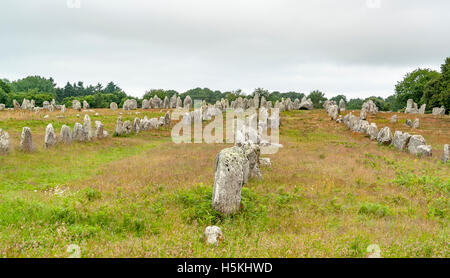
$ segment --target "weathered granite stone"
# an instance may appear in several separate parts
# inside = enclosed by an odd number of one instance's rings
[[[57,145],[57,137],[55,133],[54,129],[51,123],[47,125],[46,129],[45,138],[44,142],[45,148],[49,148],[54,146]]]
[[[429,145],[421,145],[417,147],[417,155],[421,157],[432,156],[432,147]]]
[[[72,131],[69,126],[65,125],[64,124],[61,128],[60,133],[60,142],[64,144],[68,144],[72,143]]]
[[[391,123],[397,123],[398,121],[398,116],[397,115],[393,115],[390,120]]]
[[[389,127],[383,127],[378,134],[377,139],[378,143],[381,144],[389,145],[391,143],[392,139],[392,135],[390,130]]]
[[[220,228],[216,226],[207,226],[204,232],[204,241],[208,244],[212,245],[216,245],[220,242],[224,240],[224,237],[222,232]]]
[[[117,103],[113,102],[111,102],[110,105],[110,110],[113,110],[114,111],[118,109],[118,107]]]
[[[414,154],[414,155],[418,153],[418,146],[422,145],[426,145],[426,142],[423,136],[421,135],[412,135],[410,138],[408,145],[408,149],[409,153]]]
[[[0,130],[0,155],[6,155],[9,153],[10,143],[9,138],[9,134],[1,129]]]
[[[417,129],[420,127],[420,120],[417,118],[416,118],[413,123],[412,126],[412,128]]]
[[[25,152],[33,152],[34,150],[34,145],[32,139],[32,135],[31,131],[29,127],[24,127],[21,134],[20,149]]]
[[[249,172],[249,162],[242,148],[237,146],[224,149],[216,156],[215,176],[212,199],[212,205],[214,209],[224,214],[231,214],[239,211],[241,200],[241,190],[243,185],[247,183]]]
[[[408,133],[407,132],[403,133],[400,131],[395,131],[393,140],[392,141],[392,145],[396,148],[401,151],[407,148],[411,135]]]
[[[449,161],[450,161],[450,145],[445,143],[444,148],[443,154],[441,160],[445,163]]]

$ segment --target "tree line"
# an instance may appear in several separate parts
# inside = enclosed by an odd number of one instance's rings
[[[229,91],[212,90],[208,88],[196,88],[180,93],[175,90],[153,89],[146,92],[142,98],[133,97],[125,93],[118,85],[111,81],[104,87],[100,82],[96,85],[86,85],[81,81],[73,83],[67,82],[64,87],[58,87],[52,78],[47,78],[39,76],[30,76],[11,82],[6,79],[0,79],[0,103],[4,103],[8,107],[12,107],[14,98],[20,102],[25,98],[35,100],[36,105],[41,106],[44,101],[55,99],[57,103],[71,107],[72,100],[76,99],[80,101],[86,100],[92,108],[108,108],[111,102],[116,102],[120,108],[127,99],[136,99],[140,106],[143,99],[148,99],[157,96],[161,99],[169,98],[175,94],[179,95],[183,101],[188,94],[192,99],[201,99],[213,104],[223,98],[232,101],[239,97],[251,98],[257,93],[272,102],[279,101],[283,98],[301,99],[305,96],[311,99],[315,108],[322,108],[322,104],[327,100],[323,92],[315,90],[306,95],[300,92],[291,91],[287,92],[269,91],[263,88],[257,88],[250,94],[245,94],[241,89]],[[418,105],[427,104],[427,111],[431,111],[433,107],[445,106],[448,110],[450,106],[450,56],[442,63],[440,72],[429,69],[418,69],[406,74],[404,78],[395,85],[395,93],[387,98],[373,96],[366,98],[356,98],[348,99],[343,93],[329,99],[339,103],[342,98],[346,104],[348,110],[360,110],[363,103],[368,100],[373,100],[380,111],[403,111],[408,99],[413,99]]]

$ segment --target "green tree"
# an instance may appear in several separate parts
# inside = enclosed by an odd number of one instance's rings
[[[347,104],[346,106],[347,110],[359,110],[361,109],[364,102],[365,101],[359,98],[354,98],[356,99],[350,99]]]
[[[327,99],[324,94],[324,93],[318,90],[314,90],[309,94],[307,98],[310,98],[313,103],[314,108],[322,108],[323,103],[327,100]]]
[[[440,76],[438,72],[428,69],[420,69],[420,68],[410,73],[407,73],[402,81],[398,82],[395,88],[396,100],[396,104],[397,108],[404,108],[406,105],[408,99],[412,99],[421,106],[422,102],[422,98],[424,93],[424,89],[427,83],[432,80]]]
[[[345,95],[344,95],[341,94],[336,96],[330,99],[336,102],[337,105],[338,103],[338,106],[341,100],[342,98],[347,105],[347,99]]]

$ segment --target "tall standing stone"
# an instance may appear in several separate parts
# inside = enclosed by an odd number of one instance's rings
[[[139,118],[135,118],[133,121],[132,128],[132,132],[135,133],[139,133],[140,131],[140,120]]]
[[[9,153],[10,143],[9,138],[9,134],[1,129],[0,130],[0,155],[6,155]]]
[[[93,135],[92,127],[91,122],[89,115],[86,114],[84,118],[83,131],[84,137],[88,139],[86,140],[89,141],[92,139]]]
[[[185,97],[184,102],[183,104],[185,109],[189,109],[188,110],[192,108],[192,100],[190,96],[189,95]]]
[[[90,108],[89,103],[85,100],[83,100],[83,109],[89,109]]]
[[[107,136],[105,136],[106,134],[105,135],[104,125],[100,122],[102,121],[95,121],[95,136],[97,139],[101,139]]]
[[[57,145],[57,137],[55,133],[54,129],[51,123],[47,125],[46,129],[44,145],[45,145],[45,148],[49,148],[54,146]]]
[[[31,129],[28,127],[24,127],[21,134],[20,149],[25,152],[33,152],[34,150],[34,145],[32,140],[32,136]]]
[[[449,144],[445,144],[444,147],[444,149],[442,157],[442,161],[445,163],[450,160],[450,146]]]
[[[72,132],[69,126],[65,125],[64,124],[61,128],[60,135],[60,142],[64,144],[70,144],[72,141]]]
[[[420,126],[420,122],[419,118],[416,118],[413,123],[412,126],[414,129],[418,129]]]
[[[249,172],[249,163],[242,148],[235,146],[233,147],[224,149],[220,151],[216,158],[215,175],[212,199],[212,206],[215,210],[225,214],[231,214],[236,212],[239,210],[241,201],[241,190],[243,185],[247,183]]]
[[[75,123],[72,135],[73,140],[75,141],[79,141],[81,142],[86,141],[85,135],[83,131],[83,126],[79,123]]]
[[[170,113],[168,112],[167,111],[164,117],[164,125],[169,126],[170,126],[171,122]]]

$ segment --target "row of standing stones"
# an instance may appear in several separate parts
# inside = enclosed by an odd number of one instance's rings
[[[385,127],[378,131],[378,129],[375,123],[369,123],[367,120],[367,113],[377,114],[378,110],[375,104],[371,99],[363,104],[359,117],[355,116],[350,111],[343,119],[341,114],[341,105],[338,106],[334,101],[329,101],[325,102],[324,107],[331,119],[337,122],[342,122],[352,131],[364,134],[372,140],[376,141],[380,144],[385,145],[391,145],[401,151],[406,150],[413,155],[422,156],[432,156],[432,148],[430,145],[426,145],[426,141],[422,135],[410,135],[408,132],[396,131],[393,135],[389,127]],[[444,152],[441,160],[445,163],[449,160],[449,146],[447,143],[444,147]],[[419,119],[417,119],[413,122],[407,120],[406,125],[410,126],[414,128],[419,128]],[[398,117],[395,115],[391,118],[391,122],[397,122]],[[414,107],[409,100],[407,107]],[[424,111],[425,106],[421,106],[421,110]],[[445,114],[445,108],[443,110]]]
[[[73,130],[67,125],[62,125],[59,137],[59,142],[65,144],[70,144],[74,141],[84,142],[88,142],[94,139],[102,139],[108,137],[108,132],[104,129],[104,125],[99,121],[95,121],[95,131],[92,127],[89,115],[85,115],[83,124],[75,123]],[[170,126],[171,121],[169,112],[167,112],[164,117],[161,117],[158,121],[155,117],[149,120],[145,117],[141,121],[138,117],[134,119],[133,124],[129,121],[122,122],[120,115],[117,121],[115,133],[114,134],[119,136],[132,132],[137,133],[141,130],[145,130],[156,129],[160,126]],[[34,152],[34,147],[31,130],[28,126],[22,129],[20,144],[20,150],[27,152]],[[49,148],[58,145],[58,139],[52,124],[50,122],[46,128],[44,142],[44,147]],[[0,130],[0,155],[7,155],[10,150],[10,141],[9,134],[1,129]]]
[[[262,175],[260,169],[261,166],[271,166],[270,159],[261,157],[261,147],[272,145],[263,139],[262,133],[264,129],[279,127],[280,122],[278,117],[260,117],[258,124],[258,131],[249,125],[255,120],[256,114],[252,114],[246,121],[235,133],[235,146],[221,150],[216,156],[214,180],[213,190],[211,204],[213,209],[225,215],[229,215],[239,212],[241,205],[241,195],[242,187],[247,183],[250,178],[262,179]],[[224,239],[223,233],[219,227],[215,226],[207,226],[204,232],[204,238],[207,243],[212,244],[216,244]]]

